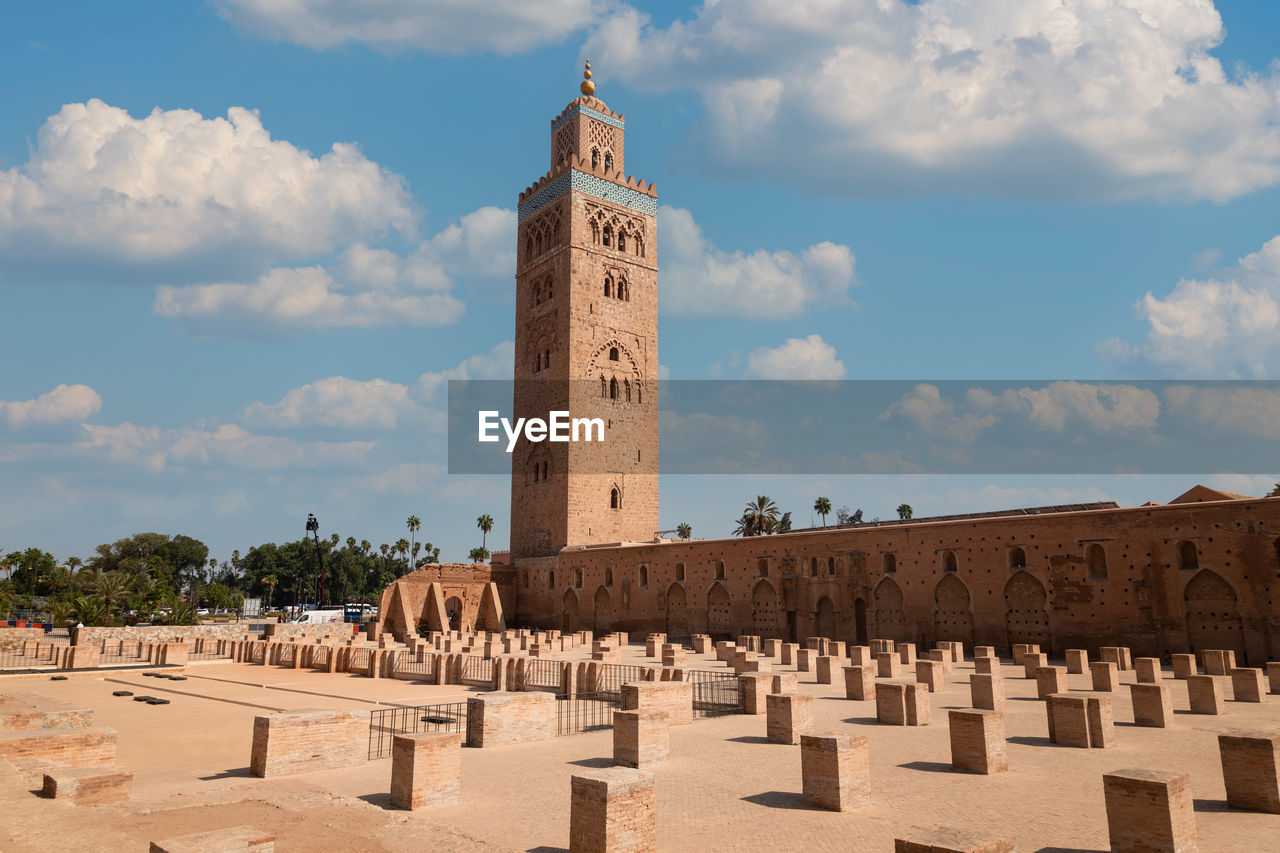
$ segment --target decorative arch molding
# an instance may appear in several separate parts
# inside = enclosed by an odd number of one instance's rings
[[[777,591],[768,580],[760,579],[752,589],[752,633],[765,638],[776,638],[781,636],[780,615],[780,609]]]
[[[731,609],[732,605],[731,597],[725,584],[721,581],[715,581],[708,590],[706,598],[707,618],[707,633],[717,640],[726,639],[734,635],[734,627]]]
[[[1210,569],[1200,569],[1188,582],[1184,588],[1183,597],[1186,610],[1187,635],[1190,648],[1197,652],[1206,649],[1234,650],[1241,665],[1246,665],[1243,618],[1239,610],[1238,595],[1228,580]]]
[[[689,636],[688,612],[688,602],[686,592],[680,583],[672,583],[667,589],[665,597],[666,621],[666,632],[670,640],[683,640]]]
[[[876,586],[873,593],[875,634],[877,638],[889,639],[897,641],[908,641],[908,634],[904,609],[904,596],[901,588],[893,578],[885,577]]]
[[[1043,652],[1050,653],[1051,639],[1047,606],[1047,594],[1043,585],[1027,571],[1019,570],[1010,577],[1005,586],[1004,593],[1006,604],[1006,626],[1009,644],[1031,643],[1040,645]]]
[[[829,596],[823,595],[818,600],[815,613],[815,636],[836,640],[836,611],[834,603]]]
[[[934,625],[936,639],[940,641],[958,641],[971,646],[974,641],[974,619],[971,607],[971,596],[966,584],[956,574],[945,574],[934,588]]]

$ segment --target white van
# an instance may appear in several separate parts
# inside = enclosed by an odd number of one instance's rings
[[[293,620],[291,624],[306,624],[311,625],[331,623],[339,623],[343,621],[344,611],[340,609],[334,610],[316,610],[306,611]]]

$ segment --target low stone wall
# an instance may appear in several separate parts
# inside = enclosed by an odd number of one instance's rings
[[[0,730],[17,730],[71,728],[87,728],[93,726],[93,710],[38,694],[30,693],[12,693],[6,696],[0,696]]]
[[[251,775],[263,777],[358,765],[367,762],[369,717],[367,713],[332,710],[301,710],[292,712],[283,712],[255,717],[250,766]]]
[[[105,641],[129,641],[153,643],[178,642],[199,638],[228,639],[245,639],[248,633],[248,622],[210,625],[184,626],[137,626],[72,628],[71,633],[72,645],[83,645],[100,644]]]
[[[301,638],[330,637],[349,638],[354,635],[354,631],[358,626],[341,622],[306,625],[285,623],[269,624],[265,626],[265,636],[276,641]]]
[[[8,651],[21,650],[26,642],[34,640],[42,640],[46,637],[42,627],[26,628],[0,627],[0,651]]]

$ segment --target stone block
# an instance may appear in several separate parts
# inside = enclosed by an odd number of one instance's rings
[[[780,657],[782,644],[781,640],[775,639],[767,639],[763,641],[763,654],[768,657],[776,659]]]
[[[948,712],[952,764],[955,769],[965,772],[988,775],[1008,770],[1004,717],[1001,712],[981,709],[955,709]]]
[[[982,646],[974,646],[974,657],[975,661],[980,658],[995,658],[996,654],[994,646],[984,645]]]
[[[1036,669],[1035,675],[1037,686],[1037,697],[1042,700],[1046,699],[1049,695],[1067,692],[1066,679],[1066,668],[1058,666],[1043,666]]]
[[[133,774],[120,768],[72,768],[60,767],[43,775],[43,796],[55,799],[66,799],[76,805],[95,805],[119,802],[129,799]]]
[[[795,664],[796,659],[799,648],[798,644],[792,643],[783,643],[781,646],[781,664],[789,666]]]
[[[1139,726],[1165,728],[1172,727],[1174,721],[1171,690],[1163,684],[1135,683],[1129,684],[1135,724]]]
[[[999,660],[993,656],[988,657],[975,657],[974,662],[975,672],[979,674],[998,674]]]
[[[916,646],[912,643],[897,643],[895,650],[899,656],[901,664],[905,667],[909,666],[913,666],[917,658],[917,651]]]
[[[838,658],[827,655],[817,656],[815,663],[815,667],[817,683],[824,684],[833,684],[833,675],[838,666]]]
[[[870,666],[849,666],[843,668],[846,693],[846,698],[856,700],[868,700],[874,698],[875,670]]]
[[[815,650],[807,648],[799,648],[796,653],[796,667],[799,672],[809,672],[813,670],[814,661],[818,656]]]
[[[369,717],[366,713],[332,710],[300,710],[258,716],[254,718],[250,771],[253,776],[264,777],[359,765],[367,762]]]
[[[1118,664],[1113,661],[1097,661],[1090,664],[1090,670],[1092,682],[1092,689],[1096,692],[1115,692],[1119,687]]]
[[[408,810],[456,803],[460,796],[462,734],[458,732],[433,732],[429,733],[399,734],[393,737],[390,799],[394,807]]]
[[[655,709],[628,711],[615,711],[613,717],[613,759],[615,764],[642,769],[648,769],[666,764],[669,756],[669,723],[666,711]]]
[[[1262,703],[1267,692],[1267,684],[1262,669],[1258,668],[1236,668],[1229,670],[1233,688],[1233,701],[1241,702]]]
[[[852,646],[849,650],[849,656],[851,664],[855,666],[874,666],[876,662],[875,658],[869,646]]]
[[[1201,654],[1204,665],[1205,674],[1212,675],[1227,675],[1234,666],[1234,653],[1226,650],[1203,650]]]
[[[1197,835],[1189,774],[1142,769],[1120,769],[1103,776],[1104,795],[1111,849],[1115,853],[1193,853],[1197,849]]]
[[[941,662],[930,660],[918,660],[915,665],[916,681],[927,686],[930,693],[937,692],[943,688],[945,680],[945,673]]]
[[[774,692],[782,692],[773,690],[774,676],[769,674],[757,674],[743,674],[738,677],[740,704],[745,714],[752,715],[764,714],[766,710],[766,696]]]
[[[1280,734],[1272,732],[1234,731],[1218,735],[1219,748],[1228,806],[1235,808],[1280,814]]]
[[[898,653],[894,652],[881,652],[876,655],[878,676],[882,678],[899,678],[901,675],[901,659]]]
[[[1163,678],[1160,659],[1151,657],[1142,657],[1134,659],[1134,669],[1137,683],[1152,684],[1161,682]]]
[[[1190,675],[1186,680],[1190,709],[1192,713],[1215,715],[1221,714],[1225,709],[1224,694],[1222,685],[1218,676],[1206,675]]]
[[[1087,650],[1079,649],[1070,649],[1066,651],[1066,658],[1067,672],[1070,674],[1083,674],[1086,670],[1089,664]]]
[[[149,853],[275,853],[275,837],[271,832],[244,826],[236,826],[207,832],[186,835],[150,843]]]
[[[771,743],[798,744],[802,735],[810,733],[813,723],[813,696],[806,694],[769,694],[766,699],[766,720],[767,738]]]
[[[653,774],[645,770],[615,767],[576,774],[571,777],[570,853],[653,853],[656,849],[656,817]]]
[[[798,677],[796,673],[774,673],[772,676],[772,689],[768,692],[777,693],[795,693],[798,689]]]
[[[1013,644],[1011,648],[1012,657],[1015,665],[1023,665],[1024,655],[1031,651],[1033,647],[1027,644]]]
[[[859,735],[805,735],[800,737],[803,794],[805,801],[816,807],[836,811],[844,811],[869,804],[871,800],[870,770],[867,737]]]
[[[0,731],[0,760],[6,760],[19,769],[38,768],[42,771],[51,764],[75,768],[108,768],[115,764],[117,737],[116,732],[110,728],[95,727],[70,729],[24,729]]]
[[[670,725],[683,725],[691,723],[693,719],[693,691],[691,682],[641,682],[624,684],[622,690],[622,706],[624,710],[656,709],[666,711]]]
[[[970,676],[971,704],[974,708],[1002,712],[1004,711],[1006,698],[1003,678],[997,674],[988,674],[976,673]]]
[[[1015,839],[996,835],[982,831],[936,826],[911,829],[907,835],[895,839],[894,853],[1015,853]]]
[[[842,641],[836,641],[832,640],[828,645],[827,653],[831,656],[839,659],[843,659],[847,657],[847,644]]]
[[[913,682],[893,681],[875,683],[876,697],[877,719],[880,723],[890,725],[910,726],[925,725],[929,724],[931,707],[927,687]]]
[[[1114,722],[1110,697],[1103,694],[1075,694],[1056,694],[1046,699],[1046,710],[1050,740],[1060,745],[1083,748],[1105,748],[1114,744]]]
[[[1028,652],[1023,655],[1024,673],[1026,678],[1030,680],[1035,679],[1037,670],[1048,665],[1047,655],[1039,652]]]
[[[1173,674],[1175,679],[1180,680],[1185,680],[1188,676],[1197,674],[1197,668],[1194,654],[1172,654],[1172,660]]]
[[[953,663],[950,651],[947,649],[934,649],[927,652],[927,659],[941,664],[944,673],[949,673],[953,667]]]
[[[510,692],[494,691],[468,697],[467,730],[467,742],[469,746],[483,748],[512,744],[548,740],[555,736],[557,710],[555,697],[551,693],[537,692]]]

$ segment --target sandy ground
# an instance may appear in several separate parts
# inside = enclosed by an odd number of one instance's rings
[[[583,768],[609,765],[610,731],[565,736],[543,743],[463,751],[462,803],[411,813],[389,809],[389,758],[357,767],[261,781],[247,774],[253,716],[273,711],[312,708],[372,709],[389,705],[461,701],[472,689],[226,663],[193,664],[184,683],[120,673],[103,679],[5,681],[0,692],[36,692],[95,708],[96,722],[119,732],[119,763],[135,772],[134,796],[124,804],[80,808],[38,797],[12,777],[0,782],[5,819],[0,827],[0,851],[145,850],[148,841],[244,823],[273,831],[280,851],[560,850],[568,847],[569,777]],[[876,725],[873,703],[844,700],[842,685],[817,685],[811,672],[800,674],[801,690],[816,696],[816,730],[865,734],[870,742],[874,804],[845,814],[811,810],[800,797],[800,748],[766,743],[764,716],[733,716],[699,721],[671,730],[672,761],[656,775],[659,848],[664,851],[892,850],[894,838],[910,827],[940,823],[1014,835],[1022,851],[1099,851],[1108,849],[1101,774],[1130,766],[1191,773],[1202,852],[1280,850],[1280,816],[1227,810],[1215,735],[1233,729],[1280,730],[1280,696],[1260,704],[1230,702],[1222,717],[1189,715],[1185,686],[1166,675],[1174,696],[1176,727],[1164,730],[1133,727],[1127,688],[1113,695],[1118,743],[1110,749],[1072,749],[1049,744],[1043,705],[1019,666],[1005,665],[1010,772],[989,778],[951,772],[946,710],[969,706],[969,663],[959,666],[933,700],[933,726],[905,728]],[[171,698],[168,706],[150,706],[110,696],[118,688]],[[713,660],[690,654],[690,668],[724,668]],[[645,663],[643,646],[624,651],[624,663]],[[1088,675],[1072,675],[1069,689],[1090,690]]]

